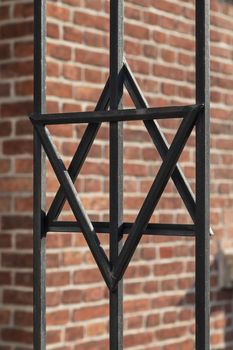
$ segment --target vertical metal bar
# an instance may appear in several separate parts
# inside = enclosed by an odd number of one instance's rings
[[[45,299],[45,244],[44,229],[45,207],[45,155],[36,132],[34,132],[34,204],[33,239],[33,299],[33,322],[34,334],[33,341],[35,350],[46,350],[46,344]],[[46,17],[46,9],[45,0],[35,0],[34,3],[34,111],[38,113],[45,113],[46,95],[46,74],[45,59]]]
[[[122,246],[121,240],[119,237],[120,227],[122,223],[123,215],[123,126],[122,122],[111,122],[110,125],[110,257],[111,269],[117,261],[120,250]],[[123,78],[122,74],[123,60],[123,0],[111,0],[110,3],[110,109],[120,109],[122,105],[123,87]],[[123,283],[121,280],[115,290],[110,292],[110,350],[123,350],[123,308],[122,304],[123,294]]]
[[[210,276],[209,265],[209,234],[210,230],[209,219],[209,136],[210,132],[209,117],[209,10],[209,0],[196,0],[196,103],[205,105],[205,109],[201,113],[196,126],[196,223],[196,313],[196,350],[209,350],[210,346],[209,341],[209,300],[210,284],[209,280]]]

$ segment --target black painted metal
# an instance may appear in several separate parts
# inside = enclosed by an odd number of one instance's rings
[[[33,224],[33,284],[34,282],[33,297],[34,312],[33,316],[34,330],[33,342],[35,350],[41,350],[46,348],[46,328],[45,307],[46,303],[45,278],[46,275],[45,270],[45,201],[46,194],[45,181],[45,156],[38,135],[34,129],[34,140],[33,144],[34,150],[34,177],[33,181],[34,185],[34,201],[33,205],[34,209]],[[45,21],[46,17],[45,0],[36,0],[34,6],[34,15],[35,19],[34,30],[34,87],[34,111],[37,113],[45,113],[46,95],[46,86],[45,47],[46,26]]]
[[[30,117],[32,122],[36,125],[50,125],[67,124],[96,123],[98,124],[104,122],[117,122],[126,121],[143,120],[143,121],[159,119],[178,118],[182,118],[187,117],[188,113],[194,106],[175,106],[169,107],[151,108],[141,109],[121,110],[113,109],[109,111],[82,112],[74,113],[64,113],[60,115],[56,114],[32,114]]]
[[[118,235],[121,229],[123,217],[123,122],[111,121],[109,125],[110,129],[109,137],[110,141],[110,229],[110,264],[112,270],[118,260],[120,251],[122,247],[122,235]],[[110,113],[114,110],[113,115],[122,107],[123,85],[123,0],[111,0],[110,3]],[[109,340],[109,348],[112,350],[123,350],[123,281],[122,279],[117,282],[116,288],[110,290],[109,307],[109,313],[110,317],[109,328],[110,333]]]
[[[205,107],[196,125],[196,216],[195,220],[196,228],[196,293],[196,349],[200,349],[209,350],[210,346],[209,341],[209,314],[210,310],[209,305],[210,283],[209,258],[209,229],[210,225],[209,218],[209,143],[210,128],[209,107],[210,102],[209,93],[209,5],[209,0],[196,0],[196,102],[203,104]]]
[[[168,236],[181,236],[188,237],[186,236],[195,237],[195,225],[185,224],[187,225],[181,224],[148,224],[143,233],[147,235]],[[60,221],[56,221],[51,223],[47,228],[47,232],[82,232],[81,227],[75,222],[66,221],[64,222]],[[109,222],[92,222],[94,228],[97,233],[101,233],[108,234],[110,233],[110,226]],[[119,230],[119,236],[126,235],[128,234],[134,223],[129,223],[123,222]]]
[[[34,127],[34,350],[42,350],[46,349],[45,328],[45,239],[47,232],[75,232],[83,234],[108,287],[110,295],[110,350],[123,350],[123,313],[122,309],[123,289],[123,276],[143,234],[154,235],[195,237],[196,242],[196,350],[209,350],[209,175],[209,4],[209,0],[196,0],[196,105],[153,108],[149,107],[127,63],[123,58],[123,0],[110,0],[110,75],[94,112],[54,114],[45,114],[45,29],[46,25],[45,0],[35,0],[35,69],[34,112],[30,117]],[[123,121],[142,120],[163,162],[134,223],[123,222]],[[110,222],[91,222],[83,207],[75,188],[74,183],[83,165],[103,121],[109,123],[110,137]],[[150,218],[171,177],[193,221],[194,225],[160,224],[149,224]],[[45,125],[69,123],[89,123],[68,169],[66,169]],[[196,128],[196,199],[177,162],[194,127]],[[43,149],[44,149],[58,179],[60,187],[46,215],[45,210],[45,159]],[[170,148],[156,120],[168,118],[180,118],[182,121]],[[68,201],[77,222],[61,222],[57,221],[66,200]],[[123,85],[128,91],[137,109],[122,110]],[[110,258],[108,258],[101,246],[97,233],[110,234]],[[122,245],[123,235],[127,235],[126,242]]]

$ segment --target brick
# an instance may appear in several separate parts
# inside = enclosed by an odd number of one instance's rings
[[[82,260],[82,256],[80,252],[66,252],[64,253],[63,254],[63,264],[66,265],[76,265],[81,264]]]
[[[156,297],[156,298],[152,300],[152,307],[162,308],[172,306],[177,305],[180,300],[180,296],[176,295],[163,295],[165,296]]]
[[[32,323],[33,319],[33,314],[31,312],[17,311],[14,316],[14,319],[15,325],[23,327],[30,327]]]
[[[130,335],[126,335],[124,339],[124,345],[126,348],[132,346],[138,346],[144,344],[149,344],[151,343],[153,338],[153,334],[150,332],[147,331],[143,333],[139,333]]]
[[[47,75],[50,77],[59,77],[60,72],[60,68],[58,63],[54,62],[48,62],[47,65]],[[52,110],[52,106],[54,109],[55,105],[57,108],[57,106],[56,102],[47,101],[47,108],[49,111],[51,107]],[[56,108],[54,111],[55,111],[58,109]]]
[[[27,96],[31,94],[32,94],[33,90],[33,81],[31,80],[25,80],[27,81],[20,82],[16,82],[15,87],[15,91],[16,95],[21,96]]]
[[[15,275],[15,282],[18,286],[31,287],[32,287],[33,283],[33,276],[32,272],[17,272]]]
[[[12,241],[11,237],[12,238],[10,234],[7,234],[1,233],[0,238],[0,246],[2,249],[5,248],[10,248],[12,244],[11,241]]]
[[[67,61],[71,59],[71,48],[67,45],[58,45],[49,43],[47,47],[48,55],[54,58],[62,60]]]
[[[52,268],[59,267],[60,263],[60,261],[59,263],[60,258],[59,254],[55,253],[54,254],[50,253],[49,252],[46,256],[46,264],[47,268]]]
[[[149,309],[150,305],[150,301],[147,299],[139,299],[141,300],[125,301],[124,304],[124,312],[127,313],[132,313],[137,312],[144,311],[144,312]]]
[[[62,296],[62,300],[64,304],[68,304],[77,303],[81,301],[82,297],[82,291],[78,289],[69,289],[71,290],[64,291]]]
[[[1,327],[3,325],[7,325],[9,323],[10,319],[10,311],[6,310],[0,310],[0,323]]]
[[[30,254],[25,254],[9,253],[6,253],[2,254],[2,265],[6,267],[12,267],[23,268],[27,268],[32,266],[32,255]]]
[[[64,28],[64,32],[63,36],[64,40],[79,43],[81,43],[83,40],[84,35],[82,31],[75,27],[65,26]]]
[[[62,83],[49,82],[47,87],[48,91],[49,94],[58,97],[67,98],[71,98],[72,96],[72,88],[70,85]]]
[[[131,36],[138,39],[142,39],[145,40],[149,38],[149,30],[145,27],[140,26],[142,25],[137,25],[126,23],[125,27],[125,31],[126,35]]]
[[[7,42],[5,45],[5,43],[1,44],[3,43],[0,43],[0,60],[9,59],[11,55],[10,50],[10,46]]]
[[[85,7],[89,9],[98,10],[101,8],[102,8],[102,4],[101,0],[86,0],[84,6]]]
[[[0,97],[9,96],[10,92],[10,85],[6,83],[2,84],[0,84]]]
[[[69,284],[70,278],[69,273],[67,272],[51,272],[47,274],[47,277],[46,282],[48,287],[53,286],[64,286],[68,284]]]
[[[31,135],[32,133],[32,126],[29,120],[20,120],[16,122],[16,135]]]
[[[100,71],[99,70],[89,69],[85,69],[84,73],[85,75],[85,80],[89,82],[96,83],[101,83],[102,81],[102,75]]]
[[[18,233],[16,237],[16,248],[21,249],[31,249],[32,247],[32,234],[28,234],[22,233],[23,234]]]
[[[11,202],[12,202],[8,195],[0,197],[0,207],[1,213],[5,213],[5,214],[10,211],[11,207]],[[0,165],[4,164],[1,161],[0,160]]]
[[[94,283],[99,282],[103,279],[102,278],[99,271],[96,269],[87,269],[89,270],[84,270],[76,271],[74,274],[74,283],[79,284]]]
[[[32,34],[33,32],[33,23],[30,21],[26,21],[21,23],[8,24],[2,25],[0,28],[0,41],[1,39],[21,37]]]
[[[108,306],[105,304],[102,305],[93,307],[85,307],[74,311],[73,316],[74,321],[84,321],[90,319],[100,318],[108,316]]]
[[[30,140],[14,140],[10,141],[7,141],[3,142],[3,150],[4,154],[8,155],[19,154],[32,154],[32,141]]]
[[[59,306],[59,305],[61,302],[61,293],[58,291],[54,291],[52,292],[47,292],[46,295],[46,303],[47,307],[52,307]]]
[[[84,289],[82,294],[82,298],[85,302],[98,301],[105,299],[106,295],[106,288],[102,287],[91,288],[85,289]]]
[[[154,271],[155,275],[167,275],[181,273],[183,270],[183,264],[181,262],[178,262],[174,263],[167,263],[162,265],[158,265],[154,267]]]
[[[109,27],[108,18],[103,16],[89,13],[82,11],[78,10],[80,11],[76,11],[74,15],[74,23],[84,27],[89,27],[104,31],[108,31]]]
[[[165,329],[161,329],[156,332],[156,335],[159,340],[164,340],[168,338],[176,338],[181,337],[184,333],[185,335],[186,329],[187,331],[186,327],[171,327],[173,328]]]
[[[51,23],[47,23],[47,36],[51,38],[54,38],[59,39],[60,33],[59,26],[57,24]]]
[[[1,116],[4,117],[9,117],[24,116],[24,117],[32,112],[33,110],[32,102],[25,101],[27,102],[8,103],[3,103],[1,106]]]
[[[165,312],[163,318],[164,323],[167,324],[172,323],[172,324],[176,321],[177,317],[177,315],[176,311],[167,311],[169,312]]]
[[[77,327],[70,327],[66,329],[65,334],[65,339],[68,341],[76,341],[82,339],[84,335],[84,331],[83,327],[79,326],[75,326]]]
[[[140,55],[141,54],[141,50],[140,46],[136,43],[132,41],[128,40],[125,40],[125,52],[128,54]]]
[[[20,290],[6,289],[3,292],[3,302],[7,304],[24,305],[31,305],[32,301],[32,292],[28,292]]]
[[[160,323],[160,318],[159,314],[152,314],[148,316],[146,322],[147,327],[154,327],[159,325]]]
[[[31,344],[32,340],[32,332],[27,331],[23,330],[13,329],[3,329],[2,332],[2,340],[5,341],[10,341],[13,339],[17,342],[25,344]]]
[[[90,337],[100,336],[106,333],[106,324],[102,322],[99,322],[95,324],[91,324],[86,327],[87,336]]]
[[[143,324],[143,317],[141,316],[133,316],[127,319],[127,328],[130,329],[134,329],[141,328]]]
[[[109,343],[108,340],[104,339],[105,340],[98,340],[98,343],[96,340],[92,341],[85,342],[83,343],[78,344],[80,345],[75,346],[75,350],[90,350],[95,349],[96,346],[100,347],[99,348],[99,350],[103,350],[106,349]]]
[[[0,20],[4,20],[9,19],[10,7],[8,6],[1,6],[1,9]]]
[[[23,3],[25,4],[15,4],[14,9],[14,17],[23,17],[21,18],[31,17],[33,14],[33,8],[32,4],[28,3]]]
[[[83,33],[83,39],[84,43],[90,47],[95,47],[99,48],[100,47],[104,47],[108,45],[108,41],[106,35],[103,34],[93,33],[87,31]]]
[[[0,281],[1,285],[5,285],[4,286],[11,284],[11,276],[10,272],[1,272],[0,270]]]
[[[10,192],[31,191],[32,189],[32,187],[31,178],[22,178],[19,177],[15,178],[9,178],[1,179],[0,182],[0,188],[1,192]]]
[[[85,86],[83,87],[79,87],[76,89],[75,96],[78,98],[76,99],[80,99],[84,101],[92,101],[94,102],[98,100],[100,94],[100,90],[97,88],[85,87]]]
[[[143,289],[145,293],[154,293],[158,291],[158,283],[155,281],[148,281],[144,283],[144,287]]]
[[[31,57],[33,54],[33,42],[31,41],[28,41],[24,42],[16,42],[14,46],[14,51],[15,57],[24,58]]]
[[[58,4],[49,3],[47,7],[47,15],[58,19],[64,21],[68,21],[70,17],[70,11],[68,9],[61,6],[56,5]]]
[[[27,229],[32,229],[32,218],[31,216],[21,215],[9,215],[7,216],[2,216],[2,228],[6,230],[24,229],[29,230]]]
[[[57,343],[61,342],[61,330],[49,330],[46,335],[46,340],[48,345],[49,344]]]
[[[159,64],[155,64],[154,67],[154,73],[157,77],[158,76],[169,78],[175,80],[181,81],[184,80],[186,75],[184,71],[178,68],[173,68],[163,65]]]
[[[67,323],[69,319],[69,311],[67,310],[59,310],[61,311],[48,312],[46,318],[46,322],[48,325],[49,326],[54,326],[63,325]]]
[[[101,53],[96,51],[86,51],[82,49],[77,49],[75,53],[76,55],[76,59],[75,57],[76,62],[84,63],[87,64],[100,67],[107,67],[108,63],[108,55],[102,52]]]
[[[65,64],[63,68],[63,74],[64,78],[71,80],[75,80],[76,81],[80,80],[81,76],[81,71],[80,67],[74,66],[75,65]]]

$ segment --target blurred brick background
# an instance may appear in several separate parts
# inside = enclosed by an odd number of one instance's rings
[[[32,350],[32,129],[26,115],[32,111],[33,69],[33,10],[32,1],[0,0],[0,11],[0,214],[0,350]],[[124,308],[125,348],[137,350],[194,350],[194,245],[192,239],[151,237],[143,239],[126,274],[124,293]],[[223,291],[218,286],[217,243],[219,239],[226,241],[229,247],[233,242],[232,208],[233,204],[233,24],[233,5],[231,1],[211,0],[211,7],[211,220],[215,235],[212,240],[211,259],[212,306],[211,311],[211,349],[233,350],[233,290]],[[194,103],[194,11],[193,0],[125,0],[125,49],[126,57],[151,106]],[[51,112],[61,111],[81,111],[93,109],[108,75],[109,17],[109,0],[64,0],[60,1],[48,1],[47,70],[47,110]],[[50,234],[47,239],[47,349],[66,350],[108,350],[108,293],[81,234]],[[127,220],[134,219],[161,163],[160,159],[142,123],[131,122],[124,126],[124,172],[125,178],[124,213]],[[92,218],[108,220],[108,127],[103,124],[77,182],[77,187],[85,207]],[[172,183],[168,184],[165,194],[152,218],[152,222],[189,223],[189,217]],[[58,126],[50,130],[67,164],[70,160],[84,131],[84,127]],[[181,165],[194,190],[194,139],[193,134],[181,158]],[[56,179],[48,165],[47,191],[48,206],[58,186]],[[170,142],[177,123],[169,121],[160,123]],[[72,218],[67,205],[62,214],[63,218]],[[124,105],[133,107],[126,93]],[[107,238],[100,237],[107,250]]]

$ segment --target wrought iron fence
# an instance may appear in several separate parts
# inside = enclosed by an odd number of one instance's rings
[[[124,57],[123,48],[123,0],[110,0],[110,74],[94,112],[45,114],[46,90],[45,45],[46,39],[46,0],[35,0],[35,23],[34,112],[30,117],[34,127],[34,350],[46,349],[45,296],[45,240],[48,232],[79,232],[83,234],[106,283],[110,293],[110,350],[119,350],[123,349],[123,313],[122,302],[123,296],[122,287],[124,274],[143,235],[156,235],[194,237],[196,242],[196,350],[209,350],[209,235],[210,231],[209,220],[209,4],[208,0],[196,0],[196,101],[195,105],[150,108],[131,71]],[[134,223],[123,222],[123,121],[142,120],[151,138],[163,161]],[[91,222],[80,200],[74,184],[102,122],[108,122],[110,126],[110,222]],[[169,224],[150,224],[149,221],[171,177],[193,221],[193,225]],[[77,124],[80,123],[89,123],[68,169],[64,165],[46,126],[60,124]],[[194,127],[196,132],[196,192],[194,196],[177,162]],[[45,184],[45,155],[47,156],[60,183],[60,187],[47,213],[45,206],[46,189]],[[169,146],[159,126],[157,119],[181,118],[182,121],[171,145]],[[57,220],[65,201],[67,199],[77,222],[66,222]],[[101,245],[96,233],[105,233],[110,235],[110,256],[109,260]],[[135,109],[122,109],[122,98],[124,85],[135,105]],[[127,238],[123,246],[122,239],[126,233]]]

